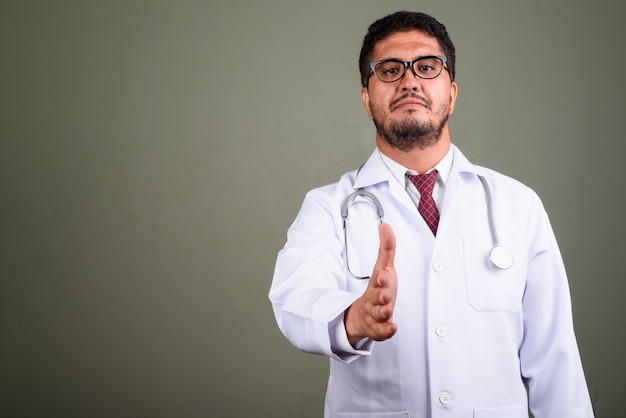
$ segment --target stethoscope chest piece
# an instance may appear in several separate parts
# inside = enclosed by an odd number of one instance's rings
[[[489,254],[489,258],[493,266],[498,269],[503,270],[508,269],[512,267],[514,263],[514,259],[513,255],[510,250],[503,246],[499,245],[495,245],[491,250]]]

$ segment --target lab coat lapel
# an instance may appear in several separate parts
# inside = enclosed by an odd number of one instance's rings
[[[367,189],[369,187],[380,185],[385,182],[388,186],[388,190],[392,197],[410,210],[414,210],[415,206],[405,189],[405,183],[395,178],[382,159],[379,150],[376,148],[369,158],[359,170],[354,185],[355,190],[361,188]]]
[[[394,177],[382,159],[379,150],[376,148],[369,158],[358,171],[354,184],[354,189],[376,187],[382,190],[383,184],[387,184],[388,191],[395,200],[399,202],[412,212],[416,208],[414,203],[405,189],[405,184]],[[459,195],[462,195],[463,185],[467,182],[477,180],[478,168],[468,160],[456,146],[452,144],[453,152],[453,164],[451,172],[446,185],[446,189],[442,207],[440,211],[441,218],[439,229],[445,226],[447,216],[446,215],[451,209],[453,204],[459,200]]]
[[[453,151],[453,163],[451,172],[447,182],[443,204],[441,209],[439,229],[441,231],[445,227],[447,216],[455,203],[460,200],[462,202],[464,198],[458,196],[463,196],[463,188],[464,184],[477,178],[478,171],[476,166],[467,159],[456,146],[452,145]]]

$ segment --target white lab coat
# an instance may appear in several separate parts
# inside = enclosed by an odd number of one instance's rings
[[[593,414],[573,329],[570,298],[565,269],[547,216],[537,195],[523,184],[493,171],[473,165],[453,145],[453,165],[444,196],[437,237],[432,235],[405,189],[405,185],[394,178],[376,150],[360,170],[345,174],[338,183],[309,191],[298,215],[288,232],[288,241],[278,255],[270,296],[279,328],[292,344],[305,351],[329,356],[331,364],[325,406],[325,417],[383,417],[528,418],[528,402],[536,418],[591,418]],[[344,233],[339,209],[345,197],[359,187],[376,194],[385,211],[385,222],[393,227],[397,243],[395,262],[398,279],[398,294],[393,318],[399,329],[391,339],[373,343],[370,350],[336,353],[334,330],[342,328],[343,312],[364,290],[368,281],[353,278],[346,270]],[[369,275],[376,257],[378,242],[375,211],[366,199],[358,198],[349,207],[349,259],[352,273]],[[515,265],[507,270],[497,270],[489,264],[488,254],[492,246],[485,192],[476,174],[486,177],[492,192],[496,226],[501,243],[514,253]]]

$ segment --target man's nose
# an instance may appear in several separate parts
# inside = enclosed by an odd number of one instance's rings
[[[411,90],[415,91],[421,89],[421,79],[415,75],[412,68],[407,68],[407,69],[403,77],[400,81],[401,85],[400,86],[403,91]]]

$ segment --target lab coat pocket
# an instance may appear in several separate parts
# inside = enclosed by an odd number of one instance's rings
[[[497,408],[474,409],[474,413],[473,418],[528,418],[528,411],[525,405],[520,406]]]
[[[525,254],[522,243],[517,243],[513,240],[503,240],[503,245],[513,254],[514,262],[510,268],[502,270],[492,265],[489,254],[493,245],[490,237],[465,237],[464,242],[464,263],[468,302],[476,311],[493,311],[514,312],[518,310],[521,305],[525,284],[526,269]]]

